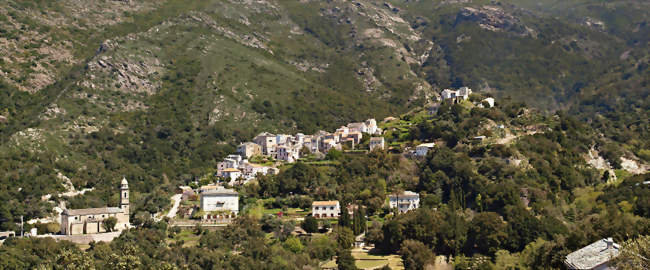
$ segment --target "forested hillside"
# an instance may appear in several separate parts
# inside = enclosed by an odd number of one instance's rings
[[[379,200],[396,185],[430,194],[429,207],[443,209],[435,215],[451,216],[458,209],[495,212],[506,220],[531,221],[529,228],[508,227],[510,233],[536,231],[498,244],[495,248],[517,253],[538,237],[555,241],[558,233],[570,243],[557,248],[570,249],[612,232],[618,227],[596,228],[578,237],[568,233],[584,226],[582,218],[619,220],[619,214],[636,222],[635,230],[647,232],[647,211],[643,201],[607,194],[648,178],[644,173],[650,160],[650,2],[639,0],[605,1],[588,0],[418,1],[360,1],[101,0],[24,1],[10,0],[0,3],[0,202],[0,230],[16,229],[21,215],[27,220],[50,215],[53,207],[64,201],[69,208],[95,207],[119,204],[115,188],[122,177],[129,179],[134,212],[163,212],[175,187],[209,176],[218,161],[261,131],[310,133],[369,118],[399,117],[399,122],[387,123],[385,136],[399,152],[418,142],[440,140],[446,145],[421,164],[406,161],[398,155],[386,154],[364,160],[344,156],[336,169],[325,167],[314,177],[286,184],[292,178],[262,179],[250,196],[271,197],[305,193],[316,198],[361,201],[375,210],[381,208]],[[497,97],[498,107],[493,110],[443,105],[435,115],[423,116],[443,88],[468,86],[480,95]],[[473,255],[472,246],[444,242],[448,235],[438,235],[426,241],[417,238],[437,253]],[[474,147],[468,137],[500,134],[486,126],[499,122],[519,131],[536,134],[505,134],[491,146]],[[518,203],[521,193],[526,193],[534,213],[525,212]],[[93,189],[76,197],[55,196],[71,189]],[[404,227],[419,213],[394,220]],[[377,239],[377,243],[392,247],[402,240]],[[514,168],[503,160],[523,161],[524,167]],[[617,185],[604,185],[614,177],[620,178]],[[479,252],[491,256],[498,250],[492,249]],[[494,219],[491,213],[480,218]],[[363,171],[375,167],[379,172]]]

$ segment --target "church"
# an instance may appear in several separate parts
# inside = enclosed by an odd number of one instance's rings
[[[68,235],[74,235],[98,233],[106,232],[102,225],[103,220],[110,217],[114,217],[118,220],[114,230],[122,230],[127,228],[130,226],[129,215],[129,193],[127,180],[124,177],[121,182],[120,191],[120,207],[106,207],[98,208],[76,209],[67,209],[62,212],[61,217],[61,234]]]

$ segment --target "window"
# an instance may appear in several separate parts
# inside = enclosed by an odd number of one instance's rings
[[[78,220],[78,217],[75,216],[75,220]]]
[[[334,207],[332,206],[331,205],[330,210],[334,210]]]

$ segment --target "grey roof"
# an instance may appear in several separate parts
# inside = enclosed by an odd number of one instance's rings
[[[581,249],[567,255],[566,258],[565,263],[569,269],[592,269],[606,263],[619,255],[619,245],[614,243],[612,238],[599,240]]]
[[[265,136],[263,137],[273,137],[277,136],[273,134],[268,132],[263,132],[259,134],[255,137]]]
[[[63,211],[63,215],[73,216],[82,215],[91,215],[106,214],[110,214],[123,213],[122,209],[118,207],[105,207],[101,208],[97,208],[77,209],[67,209]]]
[[[208,189],[201,192],[202,195],[238,195],[238,193],[232,189],[218,188],[214,189]]]
[[[396,195],[393,194],[389,195],[389,197],[394,198],[398,197],[401,198],[406,198],[419,197],[419,194],[411,191],[404,191],[403,193]]]

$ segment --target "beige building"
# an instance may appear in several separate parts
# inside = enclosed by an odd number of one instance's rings
[[[237,153],[242,156],[242,157],[247,159],[253,156],[260,155],[262,154],[262,149],[260,145],[250,142],[240,144],[237,148]]]
[[[61,217],[61,234],[68,235],[88,234],[106,232],[102,225],[105,218],[114,217],[117,219],[116,230],[122,230],[127,228],[130,226],[129,215],[129,199],[128,182],[124,177],[121,182],[120,193],[120,207],[106,207],[98,208],[76,209],[67,209],[62,212]]]
[[[253,140],[254,143],[260,145],[261,147],[262,154],[273,157],[275,157],[277,143],[277,139],[276,135],[270,133],[264,132],[256,136]]]

